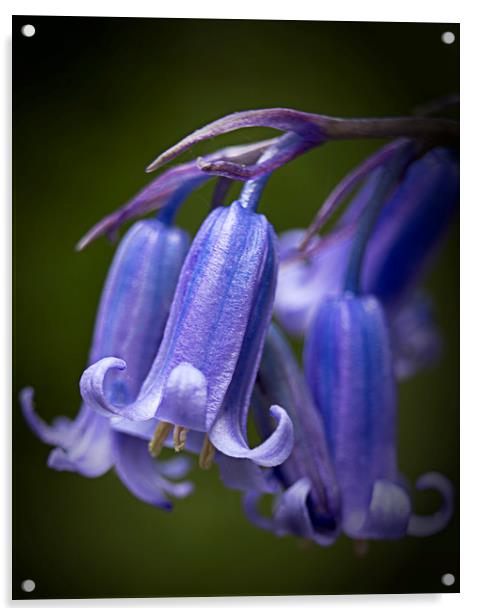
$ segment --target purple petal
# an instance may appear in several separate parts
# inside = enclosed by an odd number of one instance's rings
[[[107,357],[95,363],[84,371],[80,380],[80,390],[83,400],[89,407],[105,417],[110,417],[110,413],[119,413],[119,407],[110,403],[108,393],[105,389],[105,378],[110,370],[124,370],[127,364],[121,359],[113,357]],[[144,419],[148,419],[152,417],[154,413],[152,414]],[[127,417],[131,420],[135,417]]]
[[[192,464],[192,460],[188,456],[175,454],[174,457],[167,460],[160,460],[158,464],[159,471],[165,478],[173,480],[182,478],[191,470]]]
[[[161,474],[161,464],[149,455],[146,444],[143,440],[117,433],[115,437],[115,469],[120,479],[136,497],[151,505],[168,510],[172,508],[172,504],[167,495],[177,498],[183,498],[189,495],[193,489],[193,485],[189,482],[173,483],[165,479]]]
[[[222,413],[209,432],[210,439],[216,448],[227,455],[237,458],[247,458],[260,465],[269,467],[279,465],[290,455],[293,445],[293,428],[290,418],[284,409],[276,405],[271,407],[270,411],[277,424],[275,429],[271,436],[258,446],[250,449],[245,441],[243,434],[238,429],[237,418],[233,417],[227,413]]]
[[[51,451],[48,460],[48,466],[58,471],[67,471],[79,473],[87,477],[97,477],[103,475],[111,468],[113,463],[112,440],[110,429],[107,420],[91,412],[91,418],[87,429],[67,449],[56,448]]]
[[[319,251],[323,240],[315,240],[319,252],[307,260],[291,260],[292,255],[297,254],[297,249],[304,234],[304,230],[293,230],[283,234],[280,239],[280,250],[286,257],[280,265],[274,308],[276,317],[283,327],[292,335],[301,336],[307,329],[319,304],[326,298],[332,295],[338,295],[342,289],[347,263],[347,258],[349,254],[350,238],[340,238],[337,242],[331,243],[324,250]],[[297,240],[296,251],[291,245]]]
[[[267,531],[273,531],[274,529],[273,519],[260,514],[258,510],[258,503],[263,495],[262,492],[249,492],[243,495],[243,506],[247,519],[254,525]]]
[[[284,492],[279,499],[273,515],[275,532],[279,535],[291,534],[310,539],[323,546],[331,545],[337,539],[337,532],[318,532],[312,525],[310,512],[307,506],[307,501],[311,488],[310,480],[306,478],[300,479]]]
[[[29,427],[36,435],[40,439],[47,444],[57,446],[63,445],[70,440],[70,436],[72,421],[66,417],[58,417],[50,427],[35,411],[33,397],[34,399],[34,389],[31,387],[26,387],[20,391],[20,403],[24,417]]]
[[[109,356],[119,357],[128,364],[128,374],[122,385],[127,389],[125,402],[134,399],[155,356],[162,337],[179,274],[189,246],[188,234],[182,230],[152,219],[136,222],[123,238],[116,252],[105,283],[97,317],[90,359],[90,363]],[[109,388],[115,388],[112,382]]]
[[[248,127],[269,127],[284,131],[290,131],[296,133],[306,139],[318,143],[323,140],[323,132],[315,123],[319,116],[285,108],[273,108],[271,109],[253,110],[234,113],[213,122],[195,131],[159,156],[147,168],[147,172],[153,171],[176,157],[183,152],[191,148],[194,144],[217,136],[221,134]]]
[[[308,333],[305,348],[305,365],[307,378],[316,403],[324,418],[327,437],[341,493],[343,517],[351,528],[360,528],[362,522],[367,516],[374,487],[378,479],[396,483],[398,474],[396,447],[396,390],[393,372],[388,328],[381,305],[373,297],[357,297],[348,293],[340,298],[323,301]]]
[[[126,406],[112,405],[105,394],[103,380],[111,368],[125,368],[124,362],[114,358],[103,359],[83,373],[81,388],[84,399],[98,410],[115,413],[132,420],[147,420],[156,415],[158,419],[167,419],[175,424],[194,429],[201,425],[208,427],[212,424],[221,407],[236,368],[253,305],[261,289],[265,287],[263,271],[270,260],[274,234],[265,217],[244,209],[238,202],[227,208],[218,208],[212,211],[199,230],[186,259],[179,279],[165,332],[158,353],[144,382],[136,401]],[[183,409],[176,405],[178,415],[173,417],[171,405],[165,409],[165,417],[159,410],[170,373],[181,364],[189,364],[206,378],[208,390],[207,406],[201,416],[185,415]],[[263,335],[259,330],[253,342],[260,354]],[[269,281],[266,287],[270,295],[272,275],[268,270]],[[247,373],[248,384],[255,376]],[[267,310],[264,319],[270,318]]]
[[[110,423],[112,429],[131,436],[135,436],[144,440],[150,441],[154,433],[158,423],[158,422],[155,418],[145,421],[135,421],[123,418],[123,417],[117,415],[115,416],[111,416]]]
[[[271,427],[267,412],[270,404],[274,401],[287,408],[294,427],[294,445],[291,455],[281,466],[274,469],[284,488],[288,489],[300,479],[307,478],[310,483],[309,498],[313,526],[319,525],[322,529],[329,523],[330,530],[335,527],[340,513],[340,494],[331,457],[327,443],[322,415],[314,403],[300,368],[292,350],[279,328],[272,324],[268,332],[252,401],[253,410],[257,429],[262,439],[270,435]]]
[[[247,492],[252,491],[264,493],[272,493],[279,490],[279,485],[270,470],[264,470],[249,460],[234,458],[222,454],[218,454],[217,459],[221,479],[228,488]]]
[[[439,332],[434,318],[432,302],[430,298],[421,292],[417,292],[411,299],[406,302],[392,318],[391,323],[391,335],[395,374],[400,381],[410,378],[420,371],[433,365],[440,357],[443,345],[441,336]]]
[[[169,375],[165,390],[164,396],[158,411],[162,419],[180,426],[187,426],[190,430],[206,431],[205,418],[205,413],[207,398],[207,382],[203,373],[190,364],[183,362],[174,368]]]
[[[386,480],[377,480],[374,485],[368,510],[362,515],[358,513],[346,515],[343,520],[343,531],[351,537],[361,539],[395,539],[403,537],[406,533],[411,512],[411,505],[408,493],[401,486]]]
[[[361,285],[364,292],[376,295],[382,302],[388,311],[396,310],[407,297],[430,266],[458,210],[459,196],[459,166],[456,154],[444,148],[435,148],[409,166],[403,180],[383,208],[365,254],[361,278]]]
[[[454,490],[450,481],[440,473],[430,472],[420,477],[415,485],[418,490],[426,490],[430,489],[438,491],[441,494],[443,502],[441,508],[435,513],[429,516],[412,514],[407,530],[409,535],[421,537],[432,535],[439,532],[444,529],[449,522],[453,514],[454,508]]]
[[[36,413],[33,406],[33,388],[24,388],[20,394],[21,404],[24,416],[30,428],[43,442],[57,447],[49,453],[48,466],[59,471],[65,471],[76,472],[88,477],[96,477],[104,474],[111,468],[113,461],[112,446],[108,421],[93,413],[84,405],[75,420],[71,420],[65,417],[57,417],[51,426],[47,425]]]

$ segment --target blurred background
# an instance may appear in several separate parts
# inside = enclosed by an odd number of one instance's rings
[[[13,410],[13,598],[40,598],[437,592],[459,591],[459,512],[446,530],[432,538],[371,543],[367,555],[358,558],[351,541],[343,537],[332,547],[307,546],[295,537],[278,538],[249,524],[242,513],[239,493],[222,488],[216,468],[206,473],[194,468],[195,493],[167,513],[142,504],[125,489],[113,472],[94,480],[46,468],[48,449],[26,427],[16,400],[19,388],[34,384],[38,411],[47,421],[60,414],[75,416],[80,404],[78,381],[87,358],[97,304],[114,247],[102,238],[81,253],[74,253],[74,244],[92,224],[125,202],[149,180],[143,169],[157,154],[194,129],[225,114],[251,108],[282,106],[342,116],[409,114],[416,105],[459,91],[459,26],[452,24],[415,24],[35,17],[13,17],[14,367]],[[424,472],[437,469],[450,477],[458,490],[459,396],[459,225],[453,229],[426,283],[437,303],[437,317],[445,339],[442,362],[400,386],[400,468],[411,482]],[[342,177],[380,142],[343,142],[317,149],[276,172],[267,187],[261,207],[278,231],[307,225],[326,195]],[[211,184],[191,196],[178,221],[194,233],[208,211]],[[195,147],[182,161],[226,145],[272,136],[275,131],[257,129],[238,132]],[[414,509],[424,514],[440,505],[436,494],[415,494]],[[35,592],[26,595],[19,586],[28,577],[36,582]],[[457,582],[449,589],[440,584],[443,573],[454,573]],[[22,37],[20,28],[28,22],[37,28],[33,38]],[[455,44],[445,46],[440,37],[445,30],[456,34]]]

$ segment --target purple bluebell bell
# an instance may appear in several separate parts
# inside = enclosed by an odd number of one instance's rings
[[[131,228],[119,244],[105,284],[98,312],[90,356],[90,363],[114,354],[128,362],[129,370],[127,374],[110,374],[104,384],[106,398],[116,404],[126,404],[134,399],[153,361],[161,340],[181,266],[187,251],[189,240],[185,232],[159,219],[139,221]],[[187,471],[188,461],[180,458],[159,463],[150,456],[143,440],[117,431],[112,421],[96,412],[85,402],[75,420],[59,416],[50,427],[35,412],[33,406],[33,389],[27,388],[21,392],[22,409],[28,424],[41,440],[55,447],[50,454],[47,465],[57,470],[66,470],[93,477],[103,474],[113,466],[121,479],[134,495],[151,504],[168,509],[172,507],[168,495],[183,497],[191,491],[192,485],[187,482],[176,484],[167,479],[181,477]],[[160,217],[166,220],[171,216],[166,212]]]
[[[440,510],[432,516],[419,516],[412,513],[409,492],[397,468],[396,391],[388,327],[380,302],[372,296],[359,296],[347,291],[342,297],[326,299],[320,306],[306,338],[304,361],[307,379],[313,393],[314,399],[324,418],[327,439],[341,492],[342,530],[351,537],[362,539],[378,539],[397,538],[406,534],[424,536],[439,532],[449,522],[453,509],[453,492],[450,482],[438,473],[429,473],[421,477],[416,484],[417,489],[436,489],[442,494],[443,504]]]
[[[268,332],[253,395],[252,402],[256,426],[261,437],[266,438],[270,435],[272,427],[268,411],[274,399],[288,410],[294,426],[294,447],[288,460],[271,470],[283,489],[277,495],[272,517],[267,518],[259,514],[256,505],[262,493],[251,488],[245,495],[244,502],[248,517],[256,524],[279,535],[290,534],[298,535],[322,545],[331,545],[340,532],[340,495],[326,441],[322,417],[314,404],[308,387],[292,351],[279,329],[272,323]]]
[[[413,515],[408,490],[397,468],[396,389],[388,322],[381,301],[373,295],[360,295],[361,278],[368,245],[384,202],[408,163],[408,149],[397,153],[389,165],[382,168],[362,215],[352,242],[344,282],[344,291],[339,296],[325,299],[319,306],[307,333],[304,352],[305,371],[314,399],[324,417],[327,438],[341,491],[342,528],[345,534],[358,539],[380,539],[397,538],[406,534],[427,535],[438,532],[448,523],[453,511],[452,487],[446,478],[435,472],[422,476],[416,484],[419,489],[436,489],[443,494],[443,507],[431,517]]]
[[[459,192],[459,172],[455,153],[443,148],[435,148],[410,165],[394,193],[388,198],[376,223],[366,250],[361,275],[361,289],[378,297],[384,304],[393,329],[394,349],[398,356],[397,372],[402,378],[414,373],[413,367],[425,366],[427,359],[435,359],[440,348],[439,337],[431,320],[425,319],[425,304],[414,300],[414,291],[433,261],[457,211]],[[380,169],[371,175],[345,212],[338,226],[344,230],[336,241],[316,239],[310,250],[311,256],[306,259],[299,259],[298,247],[302,241],[302,231],[289,232],[280,237],[280,255],[285,255],[280,267],[275,305],[275,314],[282,325],[292,334],[301,335],[306,331],[318,306],[326,297],[338,294],[344,283],[355,230],[378,180]],[[405,365],[405,346],[396,344],[412,331],[412,320],[416,321],[414,337],[420,336],[422,344],[416,348],[415,357],[413,340],[409,337],[409,367]]]
[[[214,457],[216,449],[227,456],[249,459],[262,466],[274,466],[284,461],[290,453],[293,442],[292,425],[285,410],[274,404],[270,412],[277,422],[276,430],[264,443],[252,449],[247,444],[246,423],[251,395],[272,310],[277,271],[276,236],[266,218],[255,211],[266,178],[245,184],[240,200],[227,207],[218,207],[211,212],[198,231],[182,269],[165,332],[158,353],[135,401],[129,404],[115,404],[108,396],[105,386],[111,374],[126,368],[128,363],[117,357],[105,358],[87,369],[81,378],[81,393],[87,404],[106,416],[116,415],[133,422],[159,421],[151,447],[156,452],[174,427],[173,439],[176,450],[184,448],[188,430],[206,434],[199,465],[208,468]]]

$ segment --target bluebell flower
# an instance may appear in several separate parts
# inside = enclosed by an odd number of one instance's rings
[[[380,302],[372,296],[358,296],[352,293],[347,293],[339,297],[327,299],[320,306],[306,338],[304,361],[307,379],[315,401],[324,418],[326,433],[341,493],[342,529],[350,537],[362,539],[378,539],[397,538],[407,534],[419,536],[433,534],[445,527],[452,515],[453,501],[452,487],[447,479],[438,473],[429,473],[421,477],[416,484],[417,489],[436,489],[443,495],[443,504],[441,510],[430,516],[420,516],[412,513],[410,495],[397,466],[396,391],[388,327]]]
[[[215,208],[203,223],[195,238],[182,268],[165,331],[158,353],[135,401],[128,404],[117,404],[109,397],[105,386],[112,374],[127,367],[127,362],[117,357],[104,358],[86,370],[81,379],[81,391],[86,404],[107,416],[116,415],[132,422],[158,422],[150,448],[157,453],[173,429],[173,444],[178,451],[184,448],[188,430],[206,435],[199,462],[202,467],[210,467],[216,450],[228,456],[249,459],[262,466],[274,466],[284,461],[290,453],[293,444],[292,425],[285,410],[274,404],[270,412],[277,422],[276,430],[264,443],[252,449],[247,445],[246,424],[251,395],[272,310],[277,271],[276,236],[266,218],[255,211],[264,180],[245,184],[241,199],[229,206]]]
[[[105,284],[98,312],[89,360],[93,362],[114,354],[128,362],[129,370],[126,375],[110,374],[105,384],[105,396],[113,402],[124,404],[134,400],[155,356],[161,340],[181,266],[187,251],[189,240],[185,232],[159,219],[140,221],[131,228],[119,244]],[[27,388],[21,392],[22,407],[26,421],[39,438],[54,448],[49,455],[48,464],[51,468],[76,472],[89,477],[96,477],[114,467],[119,477],[137,497],[151,504],[168,509],[171,505],[168,495],[183,497],[191,491],[192,485],[187,482],[176,484],[168,480],[183,476],[188,467],[188,460],[180,458],[159,463],[150,456],[143,440],[117,431],[113,422],[95,412],[87,403],[83,404],[76,418],[59,417],[49,426],[35,412],[33,406],[33,389]],[[169,213],[165,213],[163,219],[169,218]]]
[[[389,165],[382,169],[366,206],[351,247],[350,257],[345,276],[344,290],[339,296],[325,299],[319,306],[306,335],[304,354],[305,373],[314,399],[324,418],[326,435],[341,493],[341,526],[344,534],[357,539],[390,539],[410,535],[429,535],[441,531],[449,521],[453,510],[453,496],[451,483],[439,473],[429,473],[421,477],[416,484],[418,489],[437,489],[443,496],[443,507],[432,516],[418,516],[412,512],[409,492],[397,467],[396,386],[388,323],[381,301],[372,295],[363,295],[359,292],[367,247],[385,198],[394,186],[408,162],[408,151],[398,152]]]
[[[272,517],[268,518],[258,513],[257,502],[263,493],[257,489],[249,488],[244,499],[246,512],[251,521],[261,527],[278,535],[291,534],[312,540],[321,545],[331,545],[340,532],[340,494],[325,435],[323,421],[318,409],[314,404],[308,387],[292,351],[283,335],[275,325],[270,325],[258,373],[252,401],[256,425],[259,433],[265,439],[273,431],[268,410],[274,400],[288,409],[294,428],[294,447],[288,460],[271,470],[281,487],[276,496]]]
[[[372,293],[384,303],[389,312],[393,312],[403,304],[429,267],[457,211],[459,195],[459,170],[456,155],[451,151],[441,148],[436,148],[408,166],[404,177],[383,207],[367,247],[361,277],[361,289],[366,293]],[[325,296],[336,294],[343,284],[355,227],[360,219],[377,182],[377,175],[373,174],[351,203],[340,222],[346,231],[334,242],[329,241],[323,250],[321,239],[316,241],[310,250],[311,256],[305,260],[291,258],[300,256],[298,249],[305,232],[298,230],[284,234],[280,239],[280,254],[285,255],[280,270],[275,311],[282,325],[292,333],[304,333],[318,305]]]
[[[457,212],[459,193],[459,171],[455,153],[443,148],[436,148],[408,166],[405,175],[384,205],[367,246],[361,273],[361,290],[373,294],[383,302],[392,328],[393,350],[397,360],[397,373],[401,378],[411,375],[418,369],[437,357],[441,346],[431,310],[425,311],[425,301],[415,301],[415,290],[430,267]],[[302,335],[306,331],[320,303],[329,296],[337,296],[343,287],[355,231],[379,177],[378,171],[371,175],[351,203],[342,218],[339,227],[344,231],[324,240],[315,239],[309,250],[312,256],[300,260],[298,249],[305,232],[300,230],[287,232],[280,239],[280,252],[284,257],[280,266],[275,304],[275,314],[282,325],[293,335]],[[420,346],[414,343],[420,339]]]

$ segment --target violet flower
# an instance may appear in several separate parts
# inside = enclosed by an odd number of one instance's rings
[[[440,532],[450,520],[453,509],[453,490],[449,481],[438,473],[432,472],[422,476],[415,485],[419,490],[436,489],[443,496],[443,504],[438,512],[430,516],[412,514],[410,496],[397,466],[396,393],[388,328],[383,310],[378,300],[370,295],[361,297],[349,292],[339,297],[325,300],[319,308],[306,340],[304,359],[306,374],[314,399],[324,418],[327,438],[341,492],[342,516],[342,530],[350,537],[361,539],[391,539],[406,535],[425,536]]]
[[[119,244],[105,284],[98,312],[89,361],[93,362],[114,354],[128,362],[129,370],[126,375],[110,374],[105,383],[105,396],[112,402],[125,404],[134,399],[154,358],[162,337],[176,283],[189,243],[187,233],[159,219],[136,222]],[[184,497],[191,491],[192,485],[186,482],[175,484],[167,479],[181,477],[188,469],[188,460],[179,458],[159,463],[150,456],[145,442],[128,434],[118,432],[108,418],[101,416],[84,402],[76,418],[58,417],[50,427],[35,412],[33,406],[33,389],[27,388],[21,392],[22,409],[27,423],[41,440],[55,447],[50,453],[48,464],[51,468],[76,472],[89,477],[100,476],[113,466],[120,478],[134,495],[151,504],[169,509],[171,504],[167,496]],[[161,218],[168,219],[171,212],[165,211]]]
[[[252,401],[257,428],[262,438],[267,438],[272,430],[268,410],[273,400],[288,408],[294,427],[294,447],[287,461],[271,470],[283,488],[276,499],[272,517],[267,519],[258,512],[256,505],[262,494],[259,490],[250,489],[245,496],[244,502],[247,515],[253,523],[278,535],[293,534],[312,540],[321,545],[331,545],[340,532],[340,495],[326,441],[322,417],[314,404],[308,387],[292,351],[277,326],[271,325],[268,332],[257,378]]]
[[[436,148],[408,166],[404,177],[384,205],[366,249],[361,279],[361,289],[378,297],[384,304],[393,329],[393,342],[400,341],[411,331],[412,318],[416,324],[414,336],[421,338],[422,344],[415,356],[413,339],[409,338],[409,366],[405,365],[404,346],[393,344],[398,356],[398,374],[403,377],[413,373],[415,369],[426,364],[426,358],[436,359],[440,345],[433,321],[425,319],[424,302],[414,302],[413,292],[428,270],[457,211],[459,192],[459,172],[455,153],[443,148]],[[280,239],[280,267],[275,305],[275,314],[282,325],[292,334],[298,336],[306,331],[319,305],[326,297],[337,295],[343,286],[355,230],[376,185],[381,169],[371,175],[348,207],[339,224],[345,231],[336,241],[315,239],[309,250],[310,256],[300,260],[298,247],[304,239],[304,232],[300,230],[287,232]],[[398,316],[407,313],[409,325]],[[430,348],[423,347],[427,341]]]
[[[274,404],[270,413],[278,423],[272,435],[260,445],[250,450],[246,436],[246,423],[251,395],[271,314],[277,273],[276,239],[274,231],[264,216],[255,212],[266,178],[246,183],[240,200],[227,207],[220,207],[211,212],[197,233],[182,269],[163,338],[157,355],[135,401],[128,404],[115,403],[108,395],[106,385],[111,375],[127,368],[127,362],[117,357],[104,358],[85,371],[80,384],[83,398],[88,405],[107,416],[116,415],[133,422],[159,421],[151,445],[152,452],[158,452],[174,426],[173,439],[176,450],[184,448],[189,429],[206,435],[199,462],[202,467],[210,467],[216,450],[228,456],[249,459],[262,466],[276,466],[289,456],[293,442],[292,426],[285,410]]]

